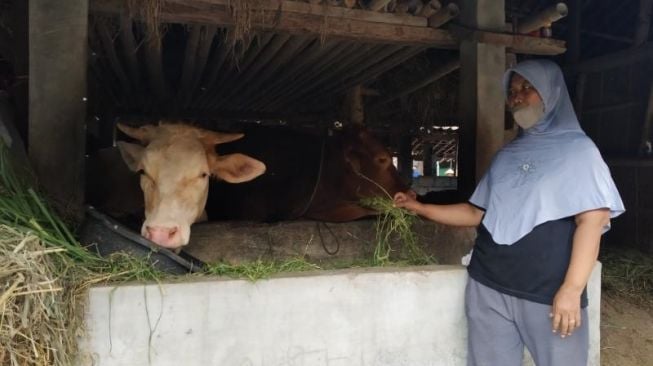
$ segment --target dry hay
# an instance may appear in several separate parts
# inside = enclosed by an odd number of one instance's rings
[[[162,0],[127,0],[127,6],[130,17],[142,19],[145,27],[145,40],[154,44],[160,46],[166,28],[161,21],[160,16],[162,4]]]
[[[76,340],[75,336],[81,325],[81,318],[73,314],[81,314],[81,302],[76,292],[66,288],[64,279],[72,261],[59,254],[66,250],[62,248],[47,248],[34,234],[24,234],[5,225],[0,225],[0,312],[1,316],[0,321],[0,365],[71,365],[76,351]]]

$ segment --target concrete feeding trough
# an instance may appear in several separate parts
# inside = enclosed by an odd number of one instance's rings
[[[242,365],[255,366],[272,365],[351,366],[375,365],[448,366],[465,365],[467,331],[464,313],[464,291],[467,275],[464,266],[437,266],[400,268],[355,269],[279,275],[269,279],[252,282],[245,280],[195,278],[189,283],[132,284],[95,287],[90,290],[86,318],[88,334],[82,339],[80,365],[110,366],[115,365]],[[588,285],[590,341],[590,365],[599,365],[600,269],[600,263],[594,269]],[[525,355],[525,365],[533,365]]]

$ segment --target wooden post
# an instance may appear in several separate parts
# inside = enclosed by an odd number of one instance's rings
[[[77,218],[82,213],[83,191],[83,170],[85,138],[84,127],[86,108],[88,0],[40,0],[29,1],[29,155],[40,183],[60,210]]]
[[[401,137],[399,149],[398,164],[398,168],[399,174],[406,184],[411,185],[412,183],[412,163],[413,165],[412,156],[412,136],[406,135]]]
[[[459,110],[462,123],[460,131],[460,166],[458,186],[463,195],[471,194],[476,184],[488,167],[493,156],[503,144],[505,101],[501,83],[505,67],[506,52],[504,46],[480,43],[470,39],[463,39],[460,45],[461,75],[460,99]],[[464,26],[486,30],[500,31],[505,25],[504,0],[471,0],[461,3],[461,21]]]
[[[568,20],[569,28],[568,27],[566,62],[567,66],[571,72],[571,75],[575,75],[578,70],[578,66],[580,58],[580,47],[581,25],[581,0],[568,0],[568,6],[569,16]]]
[[[632,47],[635,48],[639,47],[645,43],[648,39],[650,28],[651,15],[653,4],[653,0],[640,0],[640,7],[638,15],[638,22],[635,31],[635,35]],[[638,149],[638,153],[641,155],[649,155],[651,140],[650,132],[653,121],[653,81],[652,79],[649,89],[649,96],[645,116],[642,127],[641,139]]]
[[[345,106],[347,117],[351,123],[362,126],[364,123],[364,107],[363,88],[362,84],[358,84],[349,90],[345,102],[346,106]]]
[[[634,47],[640,46],[641,44],[645,43],[648,39],[653,8],[653,0],[640,0],[639,10],[638,15],[637,22],[633,44]]]
[[[422,146],[423,169],[423,176],[433,176],[433,145],[424,143]]]
[[[17,1],[12,3],[11,10],[10,22],[9,26],[12,31],[12,40],[13,56],[12,65],[17,79],[15,84],[12,88],[11,93],[15,99],[16,107],[15,124],[21,136],[25,141],[27,137],[28,117],[28,76],[29,71],[28,50],[29,39],[28,20],[28,1]]]

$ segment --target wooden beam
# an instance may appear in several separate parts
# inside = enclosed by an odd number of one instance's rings
[[[79,219],[83,216],[83,171],[84,163],[87,73],[88,21],[88,0],[41,0],[29,1],[29,155],[40,182],[57,207],[65,213]]]
[[[457,44],[454,38],[446,31],[424,27],[400,25],[334,17],[326,17],[317,15],[296,13],[285,11],[267,12],[263,19],[252,19],[252,28],[257,29],[300,35],[308,35],[312,34],[316,36],[355,40],[363,42],[397,43],[407,45],[428,45],[433,47],[454,48]],[[170,23],[211,24],[229,26],[233,26],[235,21],[227,9],[222,9],[193,1],[189,1],[184,5],[173,0],[166,0],[160,14],[161,21]],[[119,14],[124,6],[123,0],[91,0],[93,12],[113,14]],[[351,9],[341,8],[346,11]]]
[[[566,52],[564,41],[547,38],[533,37],[522,35],[514,35],[501,33],[481,31],[453,24],[449,27],[459,40],[465,40],[474,41],[478,43],[492,44],[507,47],[506,51],[510,53],[530,54],[539,55],[556,55]]]
[[[455,49],[459,42],[449,31],[422,26],[405,25],[375,21],[332,16],[316,13],[301,13],[277,9],[261,19],[253,20],[252,28],[268,31],[302,35],[312,35],[323,38],[347,39],[362,42],[424,46],[436,48]],[[234,21],[229,11],[215,5],[226,4],[228,0],[165,0],[160,16],[162,22],[234,26]],[[564,42],[557,40],[479,31],[474,31],[473,35],[478,38],[480,42],[495,43],[507,46],[510,52],[543,55],[555,55],[565,52]],[[121,0],[91,0],[92,10],[96,12],[114,14],[119,13],[124,4]],[[287,3],[296,6],[309,4],[276,0],[261,1],[264,10],[276,3],[288,7]],[[355,9],[337,8],[344,12],[355,10],[370,13],[369,11]]]
[[[648,60],[653,58],[653,43],[647,43],[637,48],[633,48],[616,52],[590,59],[585,60],[580,63],[578,67],[578,71],[583,73],[600,72],[608,69],[631,65],[635,63]],[[567,69],[564,71],[572,71]]]

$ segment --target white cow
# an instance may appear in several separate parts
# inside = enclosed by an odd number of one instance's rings
[[[130,137],[139,140],[141,144],[117,142],[123,159],[131,170],[140,173],[140,184],[144,194],[145,218],[140,234],[164,248],[177,249],[189,243],[190,225],[195,222],[205,220],[206,216],[204,210],[208,194],[209,180],[211,176],[232,183],[240,183],[252,180],[265,172],[266,166],[260,161],[239,153],[220,156],[215,152],[215,145],[232,141],[242,138],[244,134],[215,132],[181,124],[161,124],[157,126],[149,125],[137,128],[130,127],[119,123],[118,128]]]

